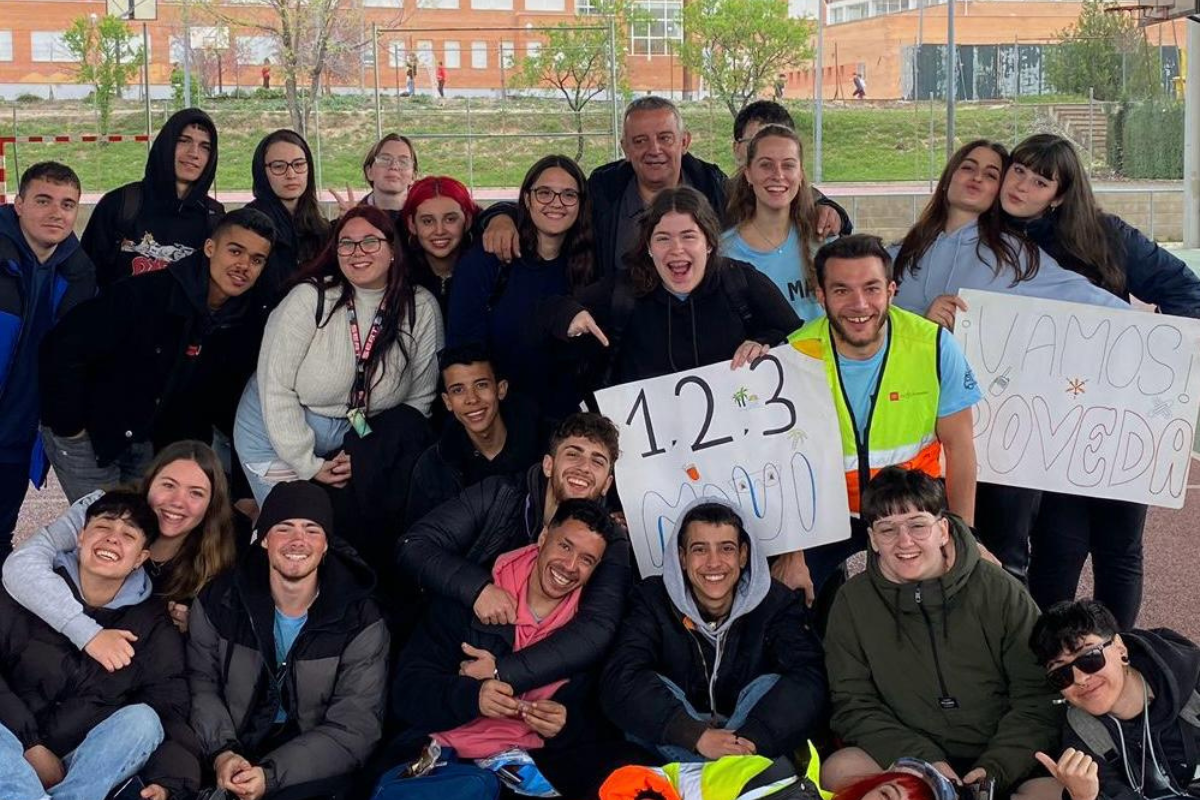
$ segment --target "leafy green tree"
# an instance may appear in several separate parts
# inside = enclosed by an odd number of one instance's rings
[[[680,55],[685,66],[701,75],[709,91],[724,103],[734,117],[745,105],[770,86],[780,72],[810,60],[813,56],[812,37],[816,27],[810,19],[789,18],[787,0],[693,0],[684,4],[682,15],[685,34]]]
[[[609,20],[615,17],[616,92],[627,95],[629,91],[625,61],[628,39],[623,33],[639,15],[629,0],[601,0],[592,4],[593,13],[576,16],[572,21],[560,24],[548,33],[541,48],[522,59],[514,82],[519,86],[552,88],[561,94],[574,115],[577,138],[576,162],[582,159],[585,147],[583,113],[587,104],[596,97],[609,92],[612,78]]]
[[[1098,100],[1117,100],[1131,96],[1146,97],[1161,94],[1161,79],[1157,77],[1157,59],[1133,17],[1127,14],[1110,11],[1103,0],[1084,0],[1078,21],[1059,33],[1059,46],[1046,48],[1046,78],[1059,92],[1086,95],[1092,90]]]
[[[79,17],[63,35],[64,44],[78,62],[77,75],[81,82],[93,85],[93,101],[98,112],[101,135],[108,133],[113,101],[117,98],[141,68],[143,54],[139,43],[136,51],[130,47],[134,36],[121,20],[111,15],[100,17],[93,16]]]

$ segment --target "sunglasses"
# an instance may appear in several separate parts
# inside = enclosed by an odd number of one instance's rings
[[[1047,671],[1047,679],[1052,688],[1058,691],[1065,690],[1075,682],[1073,670],[1077,668],[1082,672],[1089,675],[1097,673],[1104,668],[1106,661],[1104,649],[1113,644],[1114,640],[1110,639],[1085,651],[1077,656],[1071,661]]]

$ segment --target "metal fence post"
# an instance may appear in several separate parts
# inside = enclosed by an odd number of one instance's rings
[[[374,104],[377,136],[376,141],[382,139],[382,118],[380,89],[378,37],[378,24],[372,24],[372,57],[374,80]]]
[[[1094,112],[1095,108],[1094,87],[1089,87],[1089,94],[1088,117],[1088,143],[1089,159],[1088,172],[1089,178],[1093,175],[1095,159],[1094,144]]]
[[[475,190],[473,167],[473,148],[474,140],[472,119],[471,112],[471,97],[467,94],[466,101],[467,131],[468,135],[467,143],[468,151],[468,184],[473,194]]]

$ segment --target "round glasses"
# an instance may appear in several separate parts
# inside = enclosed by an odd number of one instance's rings
[[[533,188],[531,192],[536,201],[543,205],[549,205],[553,203],[555,199],[558,199],[564,207],[572,207],[578,204],[579,200],[579,192],[574,189],[566,189],[561,191],[557,191],[545,186]]]
[[[1097,673],[1105,666],[1106,660],[1104,649],[1113,644],[1113,640],[1109,639],[1082,652],[1072,660],[1053,669],[1047,671],[1047,679],[1052,688],[1058,691],[1062,691],[1069,687],[1075,682],[1073,670],[1077,668],[1082,672],[1089,675]]]
[[[931,516],[923,516],[918,518],[897,522],[878,521],[869,528],[878,540],[889,542],[895,541],[903,531],[907,531],[910,537],[915,541],[924,541],[929,539],[932,535],[939,517]]]
[[[414,163],[412,159],[404,156],[396,157],[384,154],[375,156],[373,160],[374,165],[386,169],[390,169],[394,168],[403,171],[413,169]]]
[[[354,254],[356,250],[360,250],[365,254],[374,254],[380,251],[383,245],[383,240],[378,237],[372,236],[367,236],[360,240],[340,239],[337,245],[337,254],[343,256],[350,256]]]
[[[309,166],[307,159],[302,158],[291,161],[277,160],[266,163],[266,167],[269,172],[276,176],[281,176],[285,175],[289,168],[297,175],[305,174],[308,172]]]

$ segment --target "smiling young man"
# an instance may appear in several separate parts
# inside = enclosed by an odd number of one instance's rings
[[[878,237],[856,234],[827,243],[816,253],[817,298],[827,313],[788,337],[795,349],[824,361],[841,434],[850,513],[858,515],[861,489],[879,469],[895,464],[943,477],[942,456],[949,509],[969,524],[973,522],[976,472],[971,408],[982,398],[975,377],[959,345],[949,332],[930,321],[892,305],[897,286],[891,277],[891,258]],[[866,547],[866,530],[859,520],[852,519],[852,539],[780,557],[779,571],[803,572],[805,559],[816,591],[843,560]]]
[[[211,118],[200,109],[190,108],[174,113],[159,131],[150,150],[143,179],[112,190],[103,196],[92,213],[82,238],[82,246],[96,265],[98,282],[103,288],[124,277],[158,271],[199,251],[224,212],[224,207],[208,195],[217,171],[217,130]]]
[[[400,571],[432,595],[451,598],[472,609],[480,622],[487,624],[511,624],[516,618],[518,599],[493,581],[491,566],[500,554],[535,542],[561,502],[568,499],[602,499],[612,483],[612,468],[618,454],[618,433],[615,424],[597,413],[577,413],[564,420],[552,435],[546,455],[523,476],[493,476],[463,490],[459,495],[434,509],[408,530],[396,550]],[[583,596],[580,616],[560,632],[555,648],[538,645],[498,658],[498,676],[521,692],[566,677],[602,655],[617,630],[631,576],[629,541],[621,536],[607,546],[604,559]]]
[[[269,219],[253,209],[240,209],[225,216],[204,245],[202,256],[177,263],[152,275],[120,282],[72,312],[47,338],[41,354],[41,402],[44,438],[51,462],[69,500],[73,501],[97,488],[138,478],[153,452],[171,442],[189,439],[211,442],[214,427],[229,434],[243,385],[254,369],[265,320],[261,304],[251,292],[270,254],[275,232]]]
[[[200,786],[196,739],[187,725],[189,695],[185,675],[184,646],[162,599],[153,597],[150,582],[141,568],[158,533],[156,517],[139,492],[111,491],[89,506],[76,549],[58,556],[55,571],[66,580],[88,614],[106,627],[127,630],[135,636],[138,657],[132,666],[116,671],[104,671],[65,636],[19,605],[4,591],[0,591],[0,796],[8,800],[42,800],[47,796],[58,798],[101,798],[130,777],[138,774],[146,786],[139,795],[147,800],[189,797]]]
[[[260,547],[253,547],[234,568],[203,589],[191,610],[188,662],[192,699],[191,720],[213,779],[205,781],[239,800],[256,800],[281,795],[291,798],[327,797],[345,790],[380,738],[386,687],[389,636],[380,611],[371,598],[374,574],[356,555],[333,539],[333,513],[327,494],[314,483],[297,481],[278,484],[268,494],[256,524]]]
[[[38,384],[38,350],[43,339],[64,314],[95,294],[95,269],[73,233],[80,194],[80,181],[72,169],[55,162],[40,162],[27,169],[21,177],[15,204],[0,207],[0,430],[0,564],[11,550],[11,538],[25,493],[31,480],[39,486],[45,475],[45,460],[37,434],[39,411]]]
[[[809,627],[803,605],[797,595],[771,578],[764,553],[744,528],[736,511],[724,504],[702,499],[685,510],[665,550],[677,556],[666,560],[662,577],[648,578],[635,589],[631,608],[605,667],[600,700],[606,713],[620,728],[657,751],[664,761],[714,760],[724,756],[758,754],[773,758],[792,754],[824,720],[828,705],[821,645]]]
[[[507,380],[498,379],[492,360],[481,344],[466,344],[456,347],[448,347],[437,353],[443,388],[441,395],[444,406],[451,416],[444,425],[439,439],[420,456],[413,471],[406,515],[409,527],[439,504],[454,497],[465,488],[491,476],[524,473],[540,457],[537,413],[532,404],[520,395],[509,395]]]
[[[480,626],[470,606],[445,597],[435,601],[399,658],[391,696],[392,709],[408,730],[390,749],[400,755],[413,753],[430,734],[442,747],[453,747],[459,759],[487,758],[512,749],[524,750],[566,797],[593,796],[609,770],[603,763],[594,719],[588,720],[589,693],[601,656],[577,665],[571,674],[521,691],[497,674],[497,660],[541,642],[570,647],[558,640],[566,626],[581,612],[580,597],[604,559],[606,548],[625,539],[603,505],[587,498],[561,501],[536,542],[499,556],[492,569],[492,581],[518,600],[514,622],[493,626]],[[583,758],[576,758],[575,744],[582,744]]]

